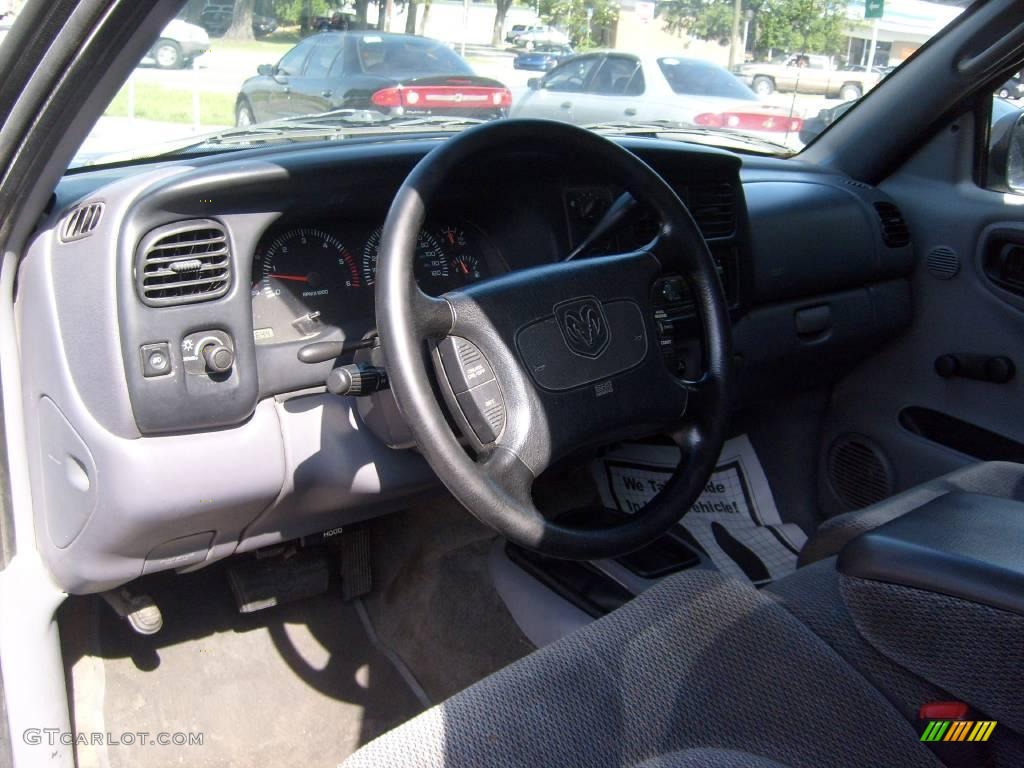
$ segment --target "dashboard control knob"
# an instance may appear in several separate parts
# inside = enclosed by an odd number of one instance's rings
[[[226,373],[233,367],[235,357],[232,349],[225,345],[216,343],[208,343],[202,347],[202,356],[206,364],[208,371],[214,373]]]
[[[388,378],[385,369],[364,363],[354,363],[334,368],[329,374],[326,381],[326,388],[334,394],[341,396],[364,396],[388,388]]]

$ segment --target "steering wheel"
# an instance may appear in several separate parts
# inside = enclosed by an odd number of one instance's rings
[[[450,492],[475,516],[513,542],[543,554],[568,559],[597,559],[621,555],[643,546],[672,527],[698,498],[714,469],[725,436],[732,376],[731,334],[726,302],[711,254],[688,209],[667,183],[635,155],[599,135],[567,124],[541,120],[502,120],[479,125],[445,141],[422,159],[401,185],[386,217],[377,266],[376,309],[378,331],[394,397],[423,455]],[[430,203],[453,170],[508,151],[527,150],[540,146],[554,154],[580,158],[653,209],[661,223],[657,237],[642,250],[522,269],[431,298],[417,286],[413,269],[416,240]],[[532,483],[552,462],[582,448],[659,432],[671,434],[681,449],[681,461],[656,498],[621,523],[602,527],[571,527],[545,517],[532,502]],[[668,370],[659,347],[652,303],[653,282],[662,274],[682,274],[692,294],[703,332],[705,365],[700,377],[683,381]],[[470,447],[468,452],[445,417],[445,407]]]

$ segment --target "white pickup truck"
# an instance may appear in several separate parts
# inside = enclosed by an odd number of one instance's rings
[[[758,62],[742,65],[739,76],[760,96],[767,96],[776,90],[812,94],[820,94],[833,98],[837,97],[845,101],[857,99],[879,82],[881,76],[874,72],[842,70],[835,68],[831,57],[814,55],[798,54],[790,57],[783,63]]]

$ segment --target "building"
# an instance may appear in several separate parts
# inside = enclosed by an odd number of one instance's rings
[[[882,19],[872,20],[864,18],[865,2],[851,2],[848,7],[850,27],[846,57],[847,63],[867,65],[873,36],[876,40],[873,66],[899,65],[922,45],[961,13],[963,8],[920,0],[885,0]]]

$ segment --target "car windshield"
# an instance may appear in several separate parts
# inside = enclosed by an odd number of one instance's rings
[[[612,134],[642,135],[721,146],[736,151],[787,156],[800,151],[890,77],[899,76],[899,66],[962,13],[969,0],[774,0],[770,4],[759,0],[540,0],[530,3],[455,3],[310,0],[181,0],[178,16],[165,25],[98,120],[72,163],[73,168],[142,161],[185,153],[214,153],[280,142],[338,140],[367,135],[447,134],[484,121],[514,118],[556,119]],[[0,44],[25,5],[46,0],[0,0]],[[1024,92],[1013,80],[998,93],[1014,109]]]

